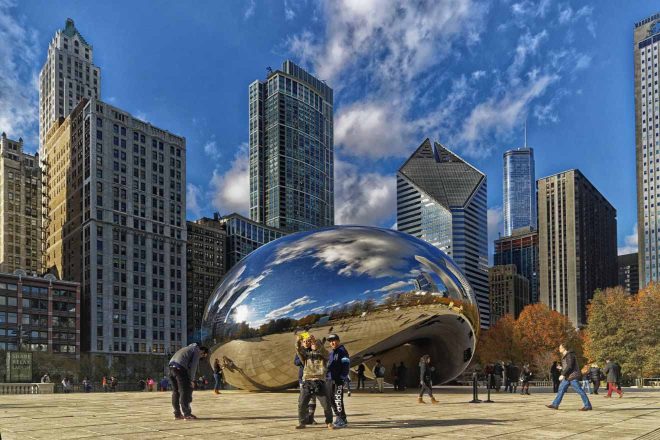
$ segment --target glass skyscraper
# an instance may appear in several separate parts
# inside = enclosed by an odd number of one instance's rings
[[[463,272],[476,294],[479,308],[481,325],[485,328],[489,327],[490,315],[487,246],[487,180],[485,175],[443,146],[426,139],[410,158],[402,165],[397,174],[397,229],[427,241],[451,256]]]
[[[285,61],[281,70],[270,71],[265,81],[254,81],[249,87],[250,215],[250,219],[288,232],[302,231],[334,224],[334,189],[333,106],[333,92],[331,88],[292,62]]]
[[[529,227],[537,229],[537,216],[535,170],[533,149],[525,147],[506,151],[504,155],[503,183],[504,225],[504,236],[511,236],[514,230]]]
[[[634,46],[635,134],[637,182],[637,213],[639,273],[639,288],[643,288],[651,282],[660,282],[660,132],[658,120],[660,113],[659,103],[660,97],[658,86],[658,55],[660,51],[660,12],[634,24]]]

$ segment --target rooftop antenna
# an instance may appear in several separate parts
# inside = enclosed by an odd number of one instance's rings
[[[527,148],[527,118],[525,119],[524,130],[524,148]]]

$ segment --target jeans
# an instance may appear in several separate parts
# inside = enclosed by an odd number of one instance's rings
[[[366,388],[365,387],[365,376],[358,376],[357,387],[358,391],[360,389],[360,385],[362,385],[362,389]]]
[[[421,387],[420,393],[419,394],[419,398],[422,398],[424,393],[428,393],[429,397],[433,398],[432,387],[431,382],[425,380],[420,383]]]
[[[325,381],[317,380],[310,380],[302,382],[299,398],[298,413],[299,423],[303,425],[309,422],[309,407],[310,401],[314,396],[316,398],[323,408],[325,417],[325,423],[327,424],[332,423],[332,406],[329,401],[329,397],[328,388]]]
[[[221,373],[215,373],[213,374],[215,382],[214,386],[214,390],[224,389],[223,384],[222,377]]]
[[[600,380],[592,380],[592,382],[594,390],[594,394],[598,395],[598,391],[600,387]]]
[[[591,393],[591,390],[590,383],[589,379],[584,379],[582,382],[582,387],[585,392]]]
[[[172,404],[175,415],[180,415],[187,416],[191,415],[191,409],[190,404],[192,400],[192,385],[187,370],[175,368],[170,368],[170,381],[172,384]]]
[[[559,385],[558,389],[558,393],[552,404],[554,406],[558,408],[566,391],[570,385],[581,398],[583,402],[585,408],[590,408],[592,407],[588,397],[584,391],[581,387],[578,380],[571,380],[563,379]]]

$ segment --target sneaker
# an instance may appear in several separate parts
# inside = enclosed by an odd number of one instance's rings
[[[175,420],[179,420],[184,419],[184,416],[181,414],[175,414],[174,417]]]
[[[555,406],[551,404],[547,405],[546,406],[546,407],[551,409],[558,410],[558,407]]]
[[[346,422],[345,421],[341,419],[337,419],[334,423],[334,428],[342,428],[346,426]]]
[[[300,424],[296,426],[295,429],[305,429],[306,427],[306,425],[304,424]]]
[[[183,419],[188,420],[195,420],[198,418],[195,415],[191,414],[183,417],[185,418]]]

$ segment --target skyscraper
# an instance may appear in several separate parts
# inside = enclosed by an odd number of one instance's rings
[[[426,139],[407,161],[397,171],[397,230],[411,234],[432,244],[451,256],[464,273],[477,295],[481,324],[486,329],[489,325],[490,313],[488,285],[487,231],[487,180],[485,175],[444,146]]]
[[[658,88],[658,55],[660,43],[660,13],[657,13],[635,24],[634,31],[635,119],[636,119],[635,132],[637,183],[637,208],[639,275],[639,285],[641,289],[649,283],[660,281],[660,167],[660,131],[658,118],[660,114],[658,103],[660,99]]]
[[[525,147],[506,151],[503,156],[504,162],[503,176],[504,236],[510,236],[515,229],[530,227],[536,230],[537,221],[535,167],[533,149]]]
[[[637,294],[639,290],[639,276],[638,257],[637,253],[618,255],[618,276],[619,286],[622,286],[628,294]]]
[[[29,273],[42,271],[42,226],[41,203],[41,169],[39,165],[39,154],[31,155],[23,151],[23,141],[20,137],[18,141],[10,140],[3,131],[0,137],[0,272],[10,273],[17,269],[23,269]]]
[[[83,99],[69,116],[53,125],[46,138],[45,183],[44,191],[49,221],[46,240],[46,260],[48,268],[57,268],[62,279],[80,282],[82,295],[82,350],[100,353],[167,353],[178,349],[186,340],[186,234],[185,211],[185,139],[137,119],[120,109],[100,101]]]
[[[58,30],[49,45],[47,59],[39,75],[40,94],[39,104],[40,122],[39,129],[40,141],[39,150],[43,158],[43,149],[48,131],[60,118],[64,118],[70,114],[82,98],[97,99],[101,96],[101,89],[100,68],[93,64],[93,49],[75,27],[73,20],[69,18],[66,21],[64,29]]]
[[[489,282],[491,317],[491,325],[493,325],[506,314],[511,314],[516,320],[525,306],[529,304],[530,300],[529,283],[527,279],[518,273],[515,265],[510,264],[508,265],[498,265],[494,266],[489,269]]]
[[[334,224],[334,180],[333,113],[333,92],[330,87],[290,61],[285,61],[281,70],[270,71],[265,81],[254,81],[249,87],[249,149],[250,171],[250,219],[289,232],[308,230]]]
[[[511,236],[501,237],[495,241],[494,265],[507,265],[512,264],[516,266],[518,273],[526,278],[530,284],[530,303],[537,303],[539,300],[539,278],[538,274],[539,268],[538,231],[532,230],[531,226],[514,230]]]
[[[538,180],[539,224],[539,270],[541,302],[567,316],[576,327],[586,325],[586,306],[596,290],[617,285],[617,261],[616,210],[579,170],[569,170]]]

